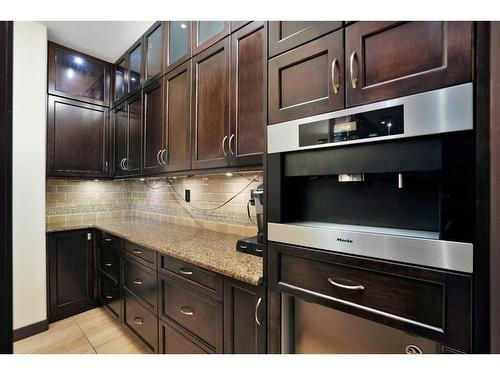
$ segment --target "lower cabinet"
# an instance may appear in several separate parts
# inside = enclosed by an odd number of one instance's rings
[[[123,301],[124,321],[124,325],[132,331],[148,346],[150,350],[156,353],[158,342],[157,336],[158,328],[158,321],[157,317],[137,300],[125,292]]]
[[[182,333],[171,325],[159,319],[159,331],[158,335],[159,341],[159,354],[206,354],[215,353],[211,349],[203,346],[198,342],[197,344],[191,339],[187,337],[186,333]]]
[[[99,299],[103,306],[107,308],[116,318],[121,319],[121,305],[122,307],[121,297],[120,284],[105,274],[99,271],[98,277],[98,281]]]
[[[93,252],[93,232],[88,230],[77,230],[52,233],[47,236],[47,270],[48,292],[48,318],[51,323],[88,310],[94,307],[94,270],[93,263],[94,259]]]

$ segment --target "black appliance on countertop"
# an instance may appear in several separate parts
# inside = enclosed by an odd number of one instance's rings
[[[237,251],[262,257],[264,249],[263,238],[263,212],[264,206],[263,202],[264,198],[264,185],[260,184],[256,189],[251,191],[251,196],[247,204],[248,219],[252,220],[250,212],[250,206],[256,207],[255,208],[257,227],[257,235],[255,236],[243,239],[237,241],[236,248]]]

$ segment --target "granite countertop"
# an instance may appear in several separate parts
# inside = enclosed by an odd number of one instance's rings
[[[103,220],[96,223],[57,225],[47,224],[46,233],[70,230],[94,228],[107,232],[123,239],[173,257],[253,285],[259,285],[263,277],[263,260],[259,257],[242,253],[236,251],[236,241],[242,237],[233,235],[210,231],[197,228],[150,220],[132,219]]]

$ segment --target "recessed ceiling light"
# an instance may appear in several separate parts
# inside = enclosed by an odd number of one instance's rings
[[[188,26],[184,23],[183,23],[179,26],[183,29],[186,29],[187,27]]]
[[[74,62],[78,65],[79,65],[83,64],[84,60],[80,57],[79,56],[75,56],[74,58]]]

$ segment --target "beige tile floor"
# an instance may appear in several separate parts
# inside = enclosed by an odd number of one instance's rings
[[[103,308],[100,307],[54,323],[49,326],[49,330],[14,343],[14,354],[20,354],[140,354],[150,353],[143,343],[131,334]]]

